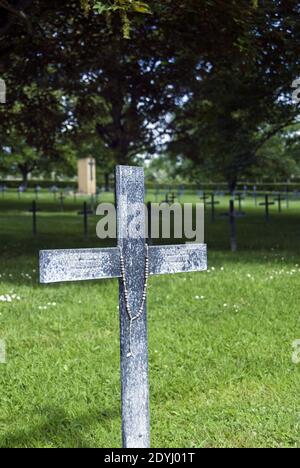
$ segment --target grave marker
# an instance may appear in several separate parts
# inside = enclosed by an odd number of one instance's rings
[[[64,202],[65,196],[63,192],[60,192],[59,200],[60,202],[60,209],[62,213],[64,210]]]
[[[242,214],[242,201],[243,201],[245,197],[244,198],[244,194],[240,193],[237,193],[235,196],[235,198],[237,198],[239,205],[239,213]]]
[[[276,204],[274,203],[276,202],[270,202],[269,199],[269,195],[265,195],[265,201],[266,202],[258,204],[261,206],[265,206],[265,220],[268,224],[269,220],[269,207]]]
[[[37,199],[38,201],[38,197],[40,190],[41,192],[41,188],[38,184],[35,188],[36,201]]]
[[[100,249],[44,251],[40,253],[40,283],[52,283],[66,281],[77,281],[107,278],[119,278],[120,339],[121,345],[122,420],[123,447],[128,448],[149,448],[150,441],[148,362],[146,297],[148,274],[153,275],[203,271],[207,269],[207,249],[205,244],[192,244],[168,246],[148,246],[145,241],[144,177],[144,169],[136,167],[117,166],[116,171],[117,231],[118,247],[114,248]]]
[[[221,203],[219,201],[215,201],[215,195],[213,192],[211,195],[211,201],[206,203],[207,205],[211,205],[211,220],[214,224],[215,220],[215,206]]]
[[[53,193],[53,197],[55,201],[57,197],[57,192],[59,191],[58,187],[54,185],[54,187],[53,185],[50,189],[50,192]]]
[[[99,202],[99,198],[101,194],[101,190],[97,185],[96,190],[96,198],[95,196],[96,200],[96,204],[100,203]]]
[[[253,195],[254,199],[255,207],[257,207],[257,202],[258,204],[257,199],[258,197],[257,192],[257,188],[255,185],[253,188]]]
[[[229,203],[229,212],[223,214],[223,216],[229,219],[230,233],[230,239],[231,251],[236,253],[237,249],[237,236],[236,223],[236,219],[239,215],[237,212],[236,214],[234,201],[232,198]]]
[[[84,239],[87,240],[88,238],[88,216],[91,214],[93,214],[93,211],[88,208],[87,202],[84,202],[83,205],[83,210],[77,213],[80,215],[83,215],[83,219],[84,235]]]
[[[203,192],[202,196],[199,197],[201,201],[202,199],[204,206],[204,210],[206,210],[206,203],[207,205],[206,200],[208,200],[210,198],[209,195],[204,192]]]
[[[185,187],[184,185],[180,185],[177,190],[177,197],[180,201],[181,199],[185,194]]]
[[[41,211],[37,208],[36,201],[33,201],[32,204],[32,206],[28,211],[32,213],[32,217],[33,235],[35,236],[37,233],[37,217],[36,215],[38,211]]]
[[[284,198],[281,193],[278,193],[275,199],[273,199],[275,200],[273,201],[278,203],[278,212],[281,213],[282,211],[282,202],[284,199]]]
[[[163,200],[163,203],[172,204],[170,205],[174,204],[175,201],[177,197],[176,197],[175,193],[166,193],[165,200]]]
[[[25,187],[22,185],[18,187],[18,198],[20,201],[21,197],[21,194],[25,192],[26,188],[25,190]]]
[[[96,210],[96,208],[95,210],[96,200],[96,193],[94,194],[92,194],[90,198],[90,208],[94,214]]]
[[[289,209],[289,189],[287,186],[286,193],[286,208]]]

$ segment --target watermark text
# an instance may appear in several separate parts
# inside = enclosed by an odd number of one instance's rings
[[[120,203],[122,207],[121,214],[122,219],[118,222],[119,228],[118,237],[137,239],[141,237],[155,239],[175,239],[198,243],[204,243],[204,207],[203,203],[198,203],[194,205],[190,203],[183,204],[177,203],[170,204],[166,203],[152,203],[148,206],[141,203],[132,204],[128,204],[126,197],[121,198]],[[115,239],[117,236],[117,217],[115,205],[110,203],[102,203],[97,207],[96,214],[102,218],[96,226],[97,237],[101,239]]]

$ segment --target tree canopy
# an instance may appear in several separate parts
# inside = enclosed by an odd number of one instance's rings
[[[8,97],[6,106],[0,106],[1,142],[3,148],[9,145],[10,133],[21,135],[24,142],[50,162],[60,157],[61,141],[74,141],[79,155],[90,147],[97,148],[99,161],[109,169],[116,163],[127,164],[142,155],[149,157],[154,153],[163,155],[167,152],[174,156],[188,159],[197,167],[201,166],[203,170],[221,174],[231,185],[261,162],[262,147],[274,135],[297,121],[298,106],[291,102],[292,83],[299,74],[299,7],[297,2],[289,0],[239,1],[170,0],[146,2],[123,0],[96,1],[92,0],[12,1],[0,0],[0,76],[6,81]]]

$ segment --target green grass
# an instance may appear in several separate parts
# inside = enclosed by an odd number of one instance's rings
[[[212,225],[207,212],[206,239],[209,249],[209,271],[205,273],[155,277],[150,280],[148,312],[152,447],[300,447],[300,409],[299,405],[300,367],[292,363],[292,342],[300,337],[300,250],[300,202],[294,202],[279,215],[273,206],[269,225],[264,224],[262,207],[256,209],[251,198],[245,206],[248,216],[238,220],[239,253],[229,253],[228,222],[220,218]],[[119,336],[117,281],[108,281],[42,286],[38,285],[38,250],[42,248],[70,248],[103,245],[94,237],[96,217],[90,219],[90,238],[88,242],[82,241],[82,218],[76,215],[82,201],[66,200],[66,213],[59,213],[59,204],[46,195],[40,196],[39,235],[36,240],[31,237],[31,216],[27,211],[32,197],[27,195],[18,200],[15,194],[0,200],[0,282],[0,293],[20,296],[10,303],[0,302],[0,337],[7,343],[7,365],[0,365],[0,447],[117,447],[121,445],[120,425]],[[227,199],[217,210],[220,215],[227,207]]]

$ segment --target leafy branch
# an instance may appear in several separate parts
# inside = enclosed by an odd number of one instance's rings
[[[123,37],[126,39],[130,39],[131,25],[128,14],[132,13],[147,14],[152,14],[151,8],[147,3],[137,0],[109,0],[105,2],[97,0],[81,0],[81,5],[83,10],[87,14],[92,10],[96,11],[99,14],[105,14],[110,25],[111,21],[110,15],[113,13],[119,13],[122,23],[123,31]]]

